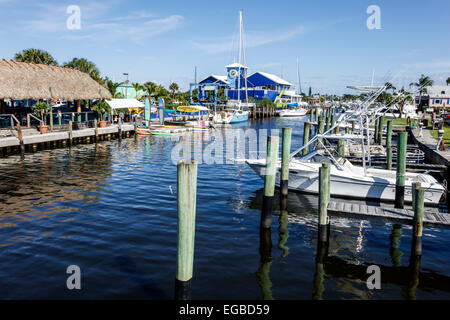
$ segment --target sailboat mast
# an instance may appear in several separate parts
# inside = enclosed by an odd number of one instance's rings
[[[240,22],[239,29],[239,41],[238,58],[238,62],[239,66],[238,69],[238,103],[240,106],[240,84],[241,66],[242,48],[242,10],[240,10],[239,13],[239,24]]]
[[[245,92],[246,98],[246,104],[248,108],[248,95],[247,76],[247,72],[245,56],[244,34],[243,26],[242,11],[240,11],[241,28],[242,44],[243,59],[244,71]]]

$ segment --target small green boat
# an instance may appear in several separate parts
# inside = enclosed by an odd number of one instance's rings
[[[152,135],[161,136],[171,136],[172,134],[173,133],[161,132],[151,132]]]

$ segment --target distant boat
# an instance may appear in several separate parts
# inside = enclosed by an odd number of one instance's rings
[[[282,117],[302,117],[306,116],[307,112],[307,110],[303,108],[298,108],[300,109],[288,109],[280,110],[279,112],[279,116]]]

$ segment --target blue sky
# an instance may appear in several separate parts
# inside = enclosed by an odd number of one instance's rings
[[[398,87],[406,86],[423,73],[432,77],[436,84],[445,85],[445,81],[450,75],[450,0],[412,1],[397,0],[393,1],[364,0],[350,1],[274,1],[254,0],[228,1],[132,1],[128,0],[96,1],[73,0],[67,1],[28,1],[0,0],[0,10],[2,14],[0,58],[11,59],[16,52],[32,47],[48,50],[61,64],[75,57],[84,57],[96,63],[102,74],[119,81],[124,81],[123,72],[128,72],[132,82],[156,81],[166,86],[174,80],[185,90],[194,77],[194,66],[198,67],[198,79],[211,74],[225,74],[224,66],[235,59],[237,51],[238,25],[238,10],[243,9],[246,47],[246,61],[250,71],[263,71],[281,75],[290,82],[296,83],[296,58],[299,57],[302,88],[305,92],[311,85],[313,92],[337,94],[351,92],[346,85],[370,84],[373,70],[375,74],[375,85],[390,81]],[[78,5],[81,10],[81,30],[70,30],[65,26],[69,15],[65,12],[69,5]],[[381,30],[369,30],[366,25],[368,5],[378,5],[381,10]]]

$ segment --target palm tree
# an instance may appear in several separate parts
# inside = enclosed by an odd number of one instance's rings
[[[57,66],[58,64],[56,60],[46,51],[38,49],[30,48],[31,49],[26,49],[21,52],[15,54],[14,58],[16,61],[23,62],[27,62],[39,64],[43,64]]]
[[[175,92],[179,90],[179,88],[178,84],[173,82],[173,83],[170,84],[169,89],[170,90],[172,91],[172,99],[175,99]]]
[[[157,85],[154,82],[148,81],[143,84],[143,88],[147,93],[150,97],[153,93],[154,94],[155,89]]]
[[[117,98],[121,96],[121,95],[122,94],[117,92],[117,88],[122,84],[114,82],[107,77],[104,77],[106,78],[102,81],[107,85],[105,87],[108,89],[111,94],[113,98]]]
[[[393,83],[387,82],[385,84],[386,90],[392,89],[392,94],[394,94],[394,91],[397,89],[391,84]]]
[[[419,105],[420,107],[422,93],[427,93],[426,86],[432,86],[434,82],[431,78],[422,74],[418,82],[414,82],[409,84],[410,88],[412,86],[419,88]]]
[[[446,82],[447,86],[450,84],[450,77],[446,79]]]
[[[94,63],[84,58],[74,58],[70,61],[65,63],[64,64],[65,67],[69,67],[80,71],[89,74],[91,77],[93,79],[101,84],[102,84],[103,80],[100,76],[100,73],[98,69]]]
[[[136,82],[137,83],[132,83],[132,87],[135,89],[136,93],[136,99],[140,99],[140,95],[138,98],[138,92],[143,89],[143,86],[140,84]]]

